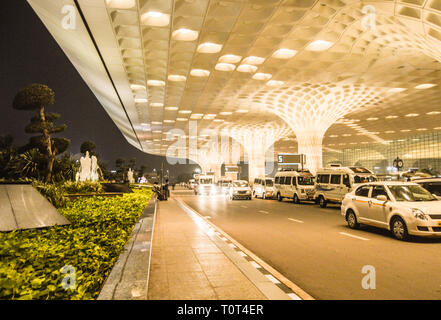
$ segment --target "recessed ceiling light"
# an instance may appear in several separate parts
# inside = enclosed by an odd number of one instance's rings
[[[312,42],[306,47],[306,50],[315,51],[323,51],[329,49],[333,44],[334,43],[324,40],[316,40]]]
[[[242,58],[242,56],[235,55],[231,54],[227,54],[225,55],[224,55],[219,58],[219,62],[223,63],[227,63],[232,64],[240,62],[240,61]]]
[[[441,127],[435,127],[434,130],[441,130]]]
[[[420,115],[416,113],[415,113],[411,113],[404,116],[409,117],[415,117]]]
[[[289,59],[293,57],[297,52],[296,50],[286,49],[287,48],[282,48],[280,49],[279,49],[273,53],[272,57],[279,59]]]
[[[215,70],[222,71],[234,71],[236,67],[234,64],[226,63],[219,63],[215,65]]]
[[[402,129],[404,130],[400,130],[400,132],[409,132],[412,130],[406,129]]]
[[[435,86],[436,86],[436,84],[426,83],[427,84],[422,84],[415,86],[415,89],[426,89],[431,88]]]
[[[388,92],[393,93],[398,93],[406,90],[406,88],[390,88],[388,91]]]
[[[170,15],[168,14],[164,14],[160,12],[152,11],[150,11],[143,14],[142,13],[141,20],[141,24],[156,27],[164,27],[169,25],[170,19]]]
[[[136,1],[134,0],[106,0],[106,4],[111,8],[122,9],[127,9],[132,8],[136,5]]]
[[[197,49],[198,52],[201,53],[217,53],[221,51],[222,47],[222,45],[214,43],[206,42],[207,43],[200,44]]]
[[[254,74],[252,78],[256,80],[267,80],[271,79],[272,75],[268,73],[258,73]]]
[[[174,120],[164,120],[164,123],[173,123],[176,121]]]
[[[390,115],[392,116],[386,116],[386,119],[394,119],[399,117],[395,115]]]
[[[155,130],[151,132],[155,133],[162,133],[162,131],[160,130]],[[159,141],[159,139],[157,140],[158,141]],[[156,141],[156,140],[155,140],[155,141]]]
[[[162,103],[151,103],[150,106],[153,107],[162,107],[165,105]]]
[[[144,90],[146,89],[144,85],[135,84],[131,84],[130,86],[132,90]]]
[[[210,73],[208,70],[200,69],[192,69],[190,73],[192,76],[199,77],[208,77]]]
[[[180,75],[169,75],[168,78],[169,81],[179,82],[180,81],[186,81],[186,76]]]
[[[375,117],[370,117],[372,118],[368,118],[365,120],[370,121],[374,121],[379,119]]]
[[[426,113],[428,115],[436,115],[441,114],[441,112],[439,111],[434,111]]]
[[[329,137],[333,138],[338,137],[338,135],[330,135]]]
[[[417,131],[425,131],[428,129],[426,128],[418,128]]]
[[[165,86],[165,82],[160,80],[148,80],[147,83],[148,86],[152,86],[156,87]]]
[[[265,60],[265,58],[253,56],[251,56],[244,58],[245,59],[241,62],[244,64],[254,65],[258,65],[262,64]]]
[[[266,85],[275,87],[276,86],[280,86],[284,84],[284,82],[283,81],[271,80],[267,82]]]
[[[240,109],[235,111],[238,113],[246,113],[250,111],[246,109],[245,109]]]
[[[231,112],[221,112],[218,114],[223,115],[230,115],[233,113]]]
[[[152,124],[157,125],[163,124],[161,123],[163,122],[154,121],[152,121]]]
[[[257,69],[257,67],[253,65],[246,64],[242,64],[237,67],[237,71],[247,73],[254,73]]]
[[[174,31],[173,30],[172,37],[174,40],[183,41],[193,41],[197,39],[198,37],[198,31],[191,30],[191,29],[182,28]]]
[[[350,134],[344,134],[341,136],[346,137],[348,137],[352,135]]]
[[[184,114],[189,114],[193,112],[190,110],[180,110],[179,113]]]
[[[177,107],[169,107],[171,106],[164,108],[167,110],[174,111],[180,109]]]
[[[188,119],[186,118],[176,118],[177,121],[188,121]]]
[[[395,133],[395,131],[391,130],[389,131],[385,131],[386,135],[387,134]]]
[[[217,122],[224,122],[224,120],[222,119],[215,119],[212,121]]]
[[[134,99],[135,103],[145,103],[149,101],[145,98],[136,98]]]

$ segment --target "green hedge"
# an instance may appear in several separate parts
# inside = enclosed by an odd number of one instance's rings
[[[134,226],[146,205],[151,195],[151,190],[137,190],[132,194],[126,194],[121,197],[104,198],[106,197],[82,198],[67,203],[65,208],[59,209],[62,214],[73,223],[68,226],[60,226],[38,230],[26,230],[0,234],[0,299],[95,299],[99,295],[100,289],[128,239]],[[61,286],[66,274],[61,273],[62,268],[69,265],[75,267],[76,289],[65,289]]]

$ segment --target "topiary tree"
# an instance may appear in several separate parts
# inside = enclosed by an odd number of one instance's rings
[[[84,154],[88,151],[89,151],[89,154],[92,155],[94,154],[94,151],[96,147],[96,144],[92,141],[86,141],[81,144],[80,151],[83,155]]]
[[[15,97],[13,103],[13,107],[18,110],[31,111],[37,112],[37,116],[31,118],[31,123],[25,127],[25,132],[31,134],[39,134],[39,135],[31,137],[29,145],[37,148],[46,156],[47,166],[46,182],[50,182],[52,178],[53,167],[56,156],[66,151],[70,143],[69,140],[62,138],[52,138],[51,135],[62,132],[66,129],[66,125],[55,126],[54,122],[60,118],[59,114],[46,112],[45,108],[54,104],[55,98],[54,91],[47,86],[42,84],[32,84],[27,87],[19,91]]]

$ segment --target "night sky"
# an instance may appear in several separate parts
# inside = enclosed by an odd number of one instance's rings
[[[0,126],[0,135],[7,134],[14,135],[15,143],[21,145],[26,143],[29,137],[23,130],[33,114],[32,112],[18,111],[12,108],[12,102],[16,93],[22,88],[33,83],[41,83],[47,85],[55,91],[55,104],[47,110],[60,113],[61,117],[58,123],[64,123],[68,126],[67,130],[58,136],[71,139],[71,145],[68,151],[74,154],[79,153],[81,143],[87,140],[93,140],[97,146],[96,150],[102,161],[106,162],[110,168],[114,167],[114,163],[117,158],[129,159],[135,157],[138,165],[145,164],[150,171],[154,168],[159,169],[161,161],[166,158],[145,154],[128,143],[55,41],[29,5],[26,0],[13,0],[4,3],[0,14],[1,50],[0,104],[1,109]],[[164,165],[169,169],[172,177],[180,173],[190,173],[198,166],[188,165],[168,166],[165,160]]]

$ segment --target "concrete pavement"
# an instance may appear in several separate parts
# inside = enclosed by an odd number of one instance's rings
[[[152,246],[150,275],[148,293],[148,299],[168,299],[172,300],[191,299],[198,299],[207,300],[211,299],[228,300],[292,299],[297,298],[292,292],[276,285],[270,277],[258,271],[245,256],[224,240],[222,236],[179,201],[173,200],[192,193],[177,190],[168,201],[160,202],[157,209]]]

